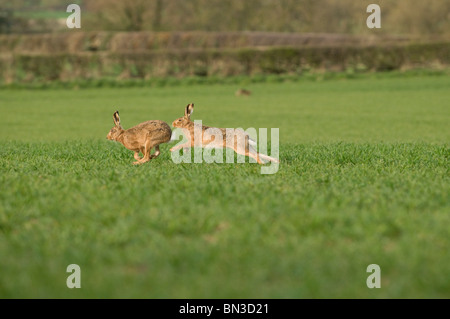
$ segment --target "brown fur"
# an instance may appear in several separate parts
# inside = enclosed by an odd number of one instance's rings
[[[195,125],[193,121],[191,121],[190,116],[195,105],[192,103],[187,105],[185,112],[185,116],[177,119],[172,124],[173,127],[181,128],[186,136],[189,131],[190,136],[190,140],[183,144],[174,147],[169,150],[172,152],[181,148],[202,147],[209,146],[207,147],[223,148],[228,147],[233,149],[236,153],[254,158],[260,165],[264,163],[260,160],[260,156],[273,161],[279,162],[278,160],[258,153],[249,143],[249,136],[242,130],[235,130],[235,134],[232,136],[226,136],[226,129],[222,128],[214,128],[221,131],[223,139],[215,141],[215,135],[206,132],[210,127],[202,125],[201,132],[202,137],[201,141],[194,141],[194,135]]]
[[[117,111],[113,114],[113,118],[115,126],[111,129],[107,136],[107,139],[122,143],[126,148],[135,152],[133,157],[137,160],[132,164],[142,164],[149,161],[151,159],[155,158],[160,155],[159,145],[162,143],[166,143],[170,140],[172,132],[168,124],[159,120],[146,121],[126,130],[123,129],[120,124],[119,112]],[[155,148],[155,154],[150,155],[151,148]],[[142,159],[139,155],[140,151],[143,155]]]
[[[241,89],[243,88],[239,89],[235,92],[236,97],[237,96],[249,96],[251,95],[251,91],[246,89]]]

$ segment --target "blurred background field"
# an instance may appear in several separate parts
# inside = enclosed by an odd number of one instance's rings
[[[439,143],[447,143],[450,137],[448,126],[448,109],[450,78],[445,74],[433,73],[408,76],[402,74],[373,77],[367,76],[358,78],[316,79],[277,82],[277,78],[268,78],[263,82],[252,83],[250,78],[237,78],[235,83],[200,84],[183,82],[161,86],[138,86],[109,88],[104,87],[36,89],[32,90],[18,89],[3,89],[0,96],[0,108],[5,126],[0,126],[0,134],[6,139],[26,141],[57,141],[87,139],[104,139],[112,124],[112,113],[119,109],[125,129],[148,119],[160,119],[170,123],[184,114],[184,107],[192,101],[195,105],[194,119],[202,120],[205,125],[223,127],[241,127],[245,129],[252,127],[280,128],[280,141],[290,143],[343,141],[354,142],[412,142],[417,141]],[[252,95],[236,97],[234,92],[243,84],[252,91]]]
[[[450,1],[379,1],[382,11],[382,28],[369,30],[366,25],[368,3],[364,1],[257,0],[237,1],[196,0],[184,1],[173,0],[95,1],[90,0],[76,1],[82,8],[81,29],[67,29],[66,20],[69,14],[64,11],[72,1],[24,1],[0,1],[0,84],[26,83],[102,79],[151,79],[157,77],[224,77],[244,75],[274,75],[287,74],[299,77],[312,72],[346,72],[359,73],[423,68],[438,70],[447,69],[450,61],[449,22]]]
[[[375,1],[325,0],[157,0],[153,1],[79,0],[0,0],[0,208],[0,298],[450,298],[449,216],[450,208],[449,140],[450,98],[450,1],[380,0],[382,29],[367,29],[367,5]],[[118,109],[125,129],[146,120],[159,119],[169,123],[183,115],[185,105],[195,103],[193,118],[213,127],[280,128],[280,166],[276,175],[261,175],[259,164],[173,164],[169,150],[175,142],[162,146],[162,155],[144,166],[133,166],[132,152],[105,138],[113,124],[112,113]],[[80,4],[82,29],[68,29],[65,24],[68,3]],[[67,266],[74,263],[81,266],[81,289],[66,288]],[[368,264],[381,266],[381,290],[366,287]],[[234,95],[242,87],[252,92],[247,96]]]

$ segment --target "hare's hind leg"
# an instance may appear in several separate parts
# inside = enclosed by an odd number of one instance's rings
[[[149,157],[151,158],[149,159],[153,159],[159,156],[160,154],[159,145],[156,145],[155,148],[155,153]]]
[[[258,152],[250,145],[249,144],[247,151],[246,149],[247,153],[246,155],[251,157],[257,160],[258,164],[264,164],[263,160],[262,162],[261,160]]]
[[[264,164],[260,159],[258,155],[248,151],[248,149],[245,154],[247,156],[254,158],[258,163],[259,164]]]
[[[258,163],[259,164],[264,164],[260,159],[258,155],[251,146],[247,146],[244,150],[243,147],[239,147],[235,145],[234,151],[238,154],[239,154],[254,158]]]

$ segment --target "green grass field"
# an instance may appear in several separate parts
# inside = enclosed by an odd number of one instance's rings
[[[235,85],[200,85],[153,88],[111,88],[68,90],[0,90],[0,111],[2,115],[0,150],[0,298],[450,298],[450,185],[449,162],[450,76],[444,76],[383,77],[343,80],[248,84],[253,93],[251,97],[234,97]],[[119,144],[106,140],[106,135],[113,124],[112,115],[116,108],[119,112],[125,129],[149,119],[160,119],[170,123],[181,115],[188,102],[195,102],[194,119],[202,119],[207,126],[280,128],[280,168],[275,175],[261,175],[258,164],[173,164],[168,149],[176,143],[163,145],[161,157],[141,166],[133,166],[133,153]],[[78,264],[81,268],[81,289],[68,289],[66,284],[68,264]],[[381,289],[369,289],[366,284],[368,264],[378,264],[381,268]]]

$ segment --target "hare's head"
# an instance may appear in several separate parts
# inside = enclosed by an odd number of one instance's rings
[[[113,118],[115,126],[111,129],[107,136],[107,139],[110,140],[117,140],[117,137],[121,135],[124,131],[120,124],[120,121],[119,112],[117,111],[113,114]]]
[[[175,127],[181,128],[186,127],[192,122],[190,118],[190,117],[193,111],[194,105],[195,104],[191,103],[187,105],[185,109],[185,113],[184,117],[179,118],[174,121],[173,120],[172,126]]]

